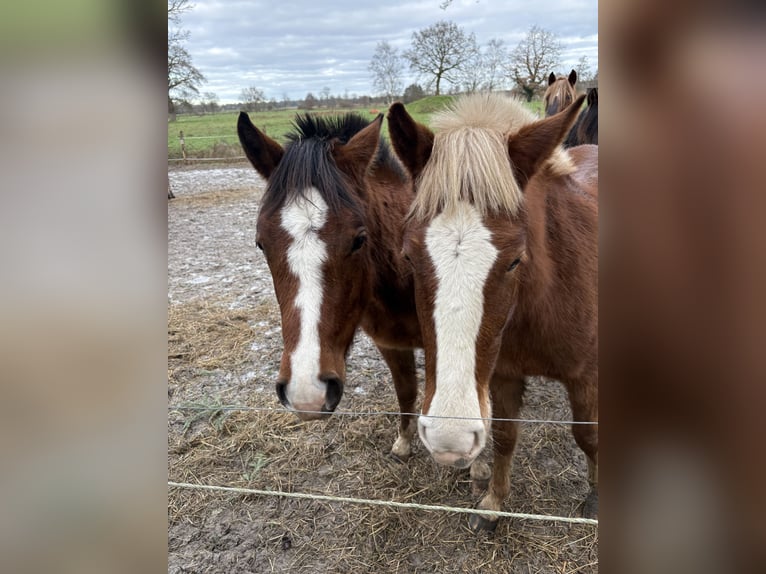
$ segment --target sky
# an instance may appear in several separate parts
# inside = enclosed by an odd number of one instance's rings
[[[562,65],[558,73],[565,73],[576,66],[581,56],[585,55],[594,73],[598,65],[597,0],[454,0],[444,9],[445,0],[242,0],[192,0],[193,8],[182,15],[181,28],[191,32],[186,46],[196,67],[208,79],[199,92],[214,92],[222,104],[238,102],[243,88],[253,86],[263,91],[267,99],[303,99],[309,91],[318,97],[325,87],[334,95],[375,95],[368,67],[379,42],[386,41],[401,53],[411,47],[413,33],[433,25],[440,20],[451,20],[467,33],[473,32],[478,43],[483,46],[493,38],[502,40],[510,51],[535,24],[556,34],[563,44]],[[419,80],[405,63],[404,87]]]

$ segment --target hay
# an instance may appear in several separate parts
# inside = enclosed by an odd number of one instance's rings
[[[253,315],[237,309],[233,310],[218,303],[206,300],[168,306],[168,376],[171,383],[180,383],[179,372],[191,369],[233,369],[247,360],[249,347],[255,338],[255,334],[250,326],[250,322],[254,315],[258,315],[258,310],[254,311]]]
[[[215,524],[226,524],[228,537],[250,540],[266,556],[283,558],[284,571],[346,572],[359,570],[387,572],[433,571],[435,567],[444,572],[506,572],[520,564],[530,565],[530,571],[595,571],[597,534],[593,527],[530,523],[522,520],[503,520],[494,534],[470,532],[464,516],[330,503],[260,498],[255,496],[230,496],[173,489],[170,495],[168,516],[171,526],[189,525],[206,533]],[[219,427],[209,424],[193,438],[169,431],[169,479],[175,481],[301,492],[459,506],[474,505],[479,499],[472,495],[468,472],[436,466],[419,444],[409,464],[396,463],[387,453],[396,435],[397,417],[338,417],[304,424],[288,413],[232,412]],[[556,469],[553,476],[538,467],[538,456],[534,461],[520,452],[513,481],[512,509],[527,512],[575,514],[582,483],[568,496],[561,496],[562,487],[585,480],[570,463]],[[373,398],[370,409],[395,410],[393,396]],[[189,413],[172,413],[170,428],[175,424]],[[280,542],[286,535],[290,541],[290,551],[281,550]],[[545,439],[534,430],[525,438],[540,442]],[[565,445],[568,441],[554,435],[546,438]]]

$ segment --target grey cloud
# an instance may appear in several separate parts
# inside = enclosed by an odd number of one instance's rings
[[[326,2],[302,0],[235,2],[197,0],[194,9],[183,16],[182,26],[191,32],[188,48],[194,63],[209,80],[202,90],[217,92],[222,102],[236,101],[242,88],[253,85],[263,90],[267,96],[279,99],[287,92],[291,98],[302,98],[310,91],[316,93],[326,86],[335,94],[350,93],[373,93],[367,67],[378,42],[386,40],[401,51],[409,47],[412,33],[443,19],[451,20],[475,35],[478,42],[484,44],[493,38],[503,39],[508,47],[513,47],[534,23],[570,40],[565,48],[565,66],[574,65],[581,55],[588,55],[591,65],[597,66],[597,0],[534,2],[483,0],[454,0],[447,10],[439,9],[440,0],[369,2],[354,0],[333,0]],[[414,76],[407,76],[407,83],[415,80]]]

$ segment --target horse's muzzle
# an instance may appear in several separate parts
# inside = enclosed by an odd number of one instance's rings
[[[438,464],[460,468],[466,468],[470,466],[485,446],[486,434],[483,424],[472,421],[459,420],[455,421],[442,421],[437,425],[433,425],[433,419],[422,416],[418,420],[418,432],[422,442],[430,452],[433,458]]]
[[[310,401],[294,402],[289,399],[289,390],[290,382],[283,380],[278,381],[276,385],[276,390],[279,401],[285,408],[292,411],[302,420],[306,421],[326,418],[331,415],[337,407],[342,397],[343,391],[343,381],[338,377],[331,375],[319,376],[319,379],[324,384],[325,390],[324,395],[317,395],[316,401]]]

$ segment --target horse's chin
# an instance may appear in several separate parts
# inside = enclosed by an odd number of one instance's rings
[[[295,410],[291,409],[298,419],[304,422],[327,419],[332,416],[334,409],[330,410],[325,406],[320,410],[314,410],[310,409],[302,410]]]
[[[330,412],[314,413],[296,412],[295,414],[301,421],[305,422],[330,418],[329,417],[333,414]]]

